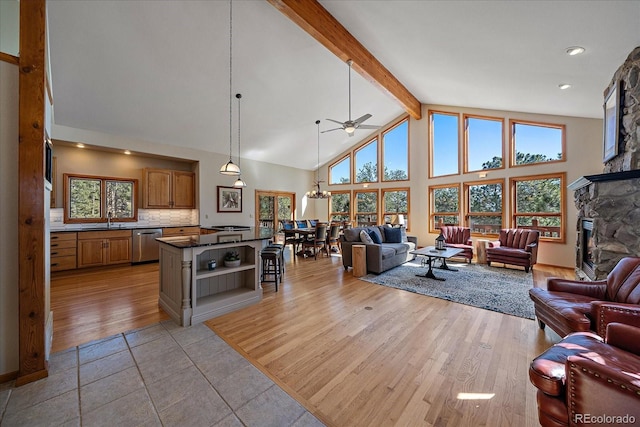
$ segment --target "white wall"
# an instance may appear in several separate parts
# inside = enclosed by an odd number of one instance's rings
[[[16,250],[18,243],[18,134],[18,66],[0,61],[0,186],[2,190],[0,194],[0,375],[19,370],[18,345],[19,341],[18,330],[18,258]]]
[[[255,190],[276,190],[296,193],[296,218],[315,218],[317,214],[326,217],[327,208],[317,210],[315,205],[322,206],[323,201],[312,201],[308,204],[304,194],[312,187],[314,172],[305,170],[280,166],[263,162],[241,159],[242,178],[248,185],[243,190],[243,208],[241,213],[217,213],[217,186],[232,186],[236,178],[220,175],[219,168],[228,161],[228,155],[214,153],[139,140],[130,139],[98,132],[53,125],[52,138],[69,142],[80,142],[97,146],[114,148],[123,150],[128,149],[137,153],[145,153],[198,162],[197,170],[199,191],[197,199],[200,212],[200,224],[204,226],[215,225],[255,225]]]
[[[509,141],[508,119],[516,119],[546,123],[561,124],[566,125],[566,162],[553,163],[536,166],[517,167],[517,171],[507,168],[488,172],[487,179],[505,179],[505,196],[508,189],[508,177],[518,175],[533,175],[560,172],[566,172],[566,185],[582,176],[601,173],[602,169],[602,120],[515,112],[432,105],[422,105],[422,120],[410,119],[409,127],[410,139],[410,198],[411,220],[409,234],[417,236],[419,245],[425,246],[433,244],[437,235],[429,233],[428,221],[430,210],[427,188],[431,185],[480,180],[477,173],[464,174],[442,178],[428,179],[429,152],[428,145],[428,109],[449,112],[474,114],[483,116],[504,117],[505,141]],[[566,243],[541,242],[538,254],[538,263],[567,267],[575,267],[575,252],[577,211],[573,201],[573,192],[567,190],[565,199],[566,221]],[[358,185],[329,186],[329,191],[360,189]],[[369,188],[389,188],[403,186],[403,184],[383,183],[370,185]],[[323,175],[328,177],[328,167],[333,160],[323,166]],[[507,195],[505,210],[510,211],[510,202]],[[334,161],[345,155],[346,151],[334,158]]]
[[[2,0],[0,3],[0,52],[6,53],[14,56],[18,56],[19,48],[19,14],[20,4],[18,0]]]

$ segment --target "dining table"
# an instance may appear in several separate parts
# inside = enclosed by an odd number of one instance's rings
[[[307,227],[305,228],[296,228],[284,230],[285,234],[295,234],[302,240],[313,238],[315,235],[315,231],[316,231],[315,227]],[[301,250],[296,253],[296,255],[301,256],[305,256],[305,251]],[[306,255],[309,255],[308,252]],[[309,252],[311,251],[306,251]]]

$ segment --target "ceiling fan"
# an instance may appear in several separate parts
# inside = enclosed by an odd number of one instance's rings
[[[351,72],[352,60],[348,60],[347,63],[349,66],[349,118],[347,121],[343,122],[331,119],[326,119],[326,120],[342,125],[339,127],[323,131],[322,133],[330,132],[337,130],[344,130],[350,137],[353,136],[356,129],[377,129],[381,126],[369,125],[361,124],[373,116],[370,114],[366,114],[355,120],[351,120]]]

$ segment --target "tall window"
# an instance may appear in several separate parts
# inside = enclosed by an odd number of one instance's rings
[[[355,218],[357,226],[365,226],[378,224],[378,193],[377,189],[372,191],[359,191],[355,192],[356,205]]]
[[[431,212],[430,225],[430,231],[435,232],[442,225],[460,225],[460,186],[457,184],[449,185],[434,186],[430,187]]]
[[[137,221],[137,180],[106,177],[64,174],[65,189],[65,223],[95,222],[107,222],[109,218],[114,222]]]
[[[467,222],[473,234],[498,234],[503,227],[503,180],[498,181],[476,182],[465,183],[466,211]]]
[[[564,241],[564,214],[563,210],[564,202],[563,194],[565,174],[557,174],[541,175],[533,177],[518,177],[510,179],[510,186],[512,190],[512,224],[516,227],[522,227],[540,230],[541,239],[559,241]]]
[[[378,146],[377,139],[374,139],[367,143],[355,151],[355,182],[357,183],[378,182]]]
[[[430,134],[430,176],[433,177],[457,174],[459,173],[459,121],[458,114],[452,113],[429,112]]]
[[[409,190],[407,187],[402,189],[383,189],[382,194],[383,206],[382,210],[384,223],[399,223],[401,217],[404,222],[405,228],[409,229]]]
[[[329,203],[329,217],[330,221],[351,221],[351,195],[350,191],[333,191],[332,196]]]
[[[409,122],[407,118],[382,134],[383,168],[383,181],[396,181],[409,179],[408,169],[409,161]]]
[[[347,184],[351,183],[351,157],[352,156],[348,155],[329,166],[329,184]]]
[[[565,137],[564,135],[565,125],[559,125],[536,123],[511,120],[511,165],[518,166],[549,162],[565,161]]]
[[[503,120],[499,118],[481,117],[466,115],[464,117],[465,131],[464,135],[465,149],[465,172],[471,172],[480,170],[504,168],[503,153],[504,140],[503,133]]]

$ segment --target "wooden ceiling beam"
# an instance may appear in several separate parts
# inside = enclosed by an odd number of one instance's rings
[[[377,86],[394,99],[416,120],[421,119],[421,104],[415,96],[387,69],[339,22],[321,5],[315,0],[266,0],[346,63],[350,58],[353,62],[352,67],[367,80]]]

